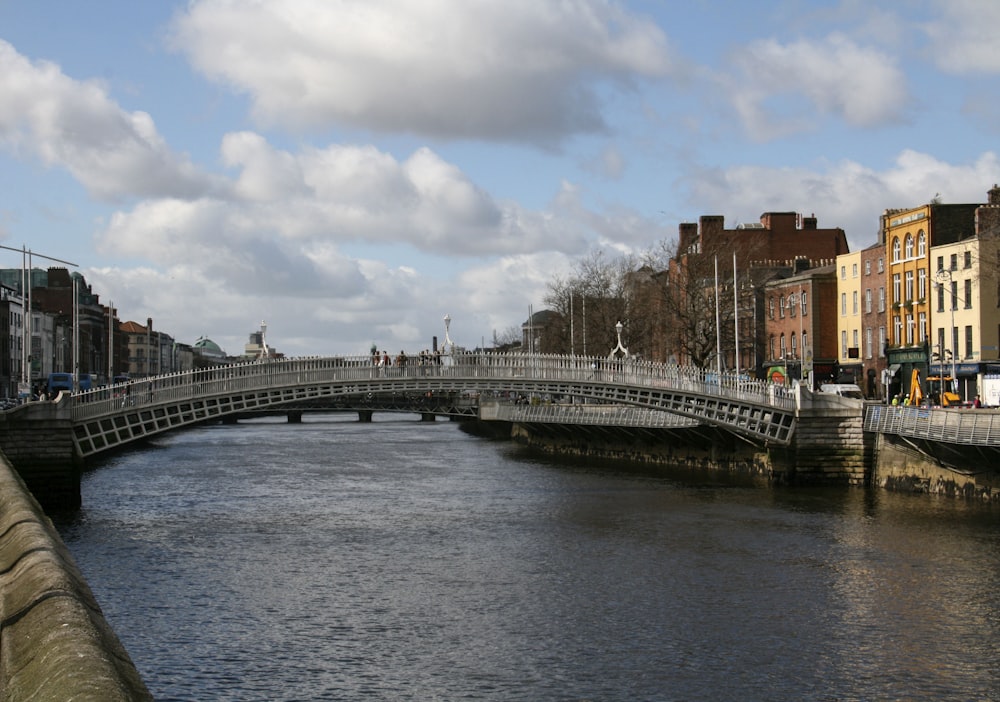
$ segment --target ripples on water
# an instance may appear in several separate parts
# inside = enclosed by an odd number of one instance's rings
[[[116,456],[84,476],[83,511],[58,526],[108,617],[157,700],[456,700],[715,700],[1000,699],[998,633],[1000,621],[1000,553],[996,507],[859,490],[774,488],[712,476],[531,459],[508,444],[466,436],[453,423],[377,417],[372,425],[330,414],[295,425],[272,419],[204,427],[162,437],[153,447]]]

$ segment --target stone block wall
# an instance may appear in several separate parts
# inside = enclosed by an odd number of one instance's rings
[[[8,702],[35,700],[92,700],[104,702],[148,700],[152,698],[123,647],[105,620],[90,590],[51,523],[8,462],[0,458],[0,698]]]

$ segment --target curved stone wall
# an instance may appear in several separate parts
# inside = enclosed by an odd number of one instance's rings
[[[90,590],[52,524],[4,456],[0,456],[0,698],[8,702],[44,700],[91,700],[109,702],[153,699],[126,652],[106,621]]]

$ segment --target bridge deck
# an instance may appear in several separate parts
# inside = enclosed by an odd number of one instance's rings
[[[790,443],[795,425],[795,398],[788,390],[765,382],[654,363],[562,356],[485,353],[448,356],[441,365],[419,365],[386,369],[374,368],[367,357],[290,359],[209,368],[141,380],[73,395],[71,412],[78,451],[84,457],[160,432],[229,415],[348,395],[403,393],[523,394],[582,398],[667,412],[721,427],[757,442]]]

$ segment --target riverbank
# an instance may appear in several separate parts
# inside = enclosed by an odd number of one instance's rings
[[[26,700],[93,700],[103,702],[153,700],[119,640],[106,621],[90,589],[50,521],[5,457],[0,456],[0,697],[7,702]]]

